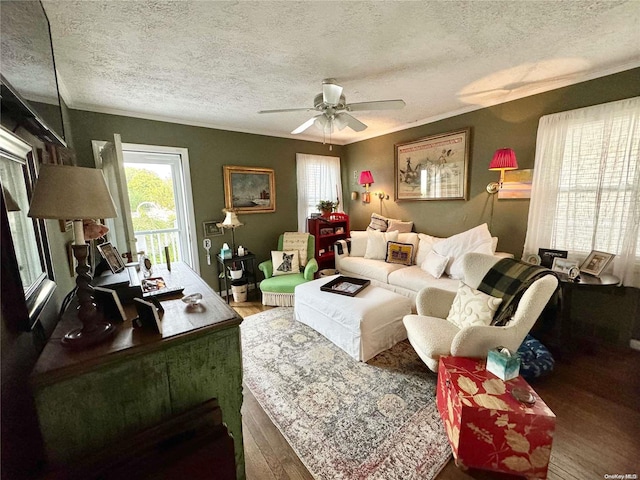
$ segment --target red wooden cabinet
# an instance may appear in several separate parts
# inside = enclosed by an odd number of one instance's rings
[[[322,217],[308,218],[307,223],[307,229],[310,234],[314,235],[315,239],[315,258],[318,262],[319,270],[333,268],[335,268],[334,245],[335,241],[346,239],[350,237],[350,233],[349,216],[343,213],[333,213],[328,218]]]
[[[456,465],[477,468],[524,476],[528,478],[546,478],[555,427],[555,415],[521,376],[508,381],[503,381],[485,369],[485,360],[458,357],[440,357],[437,392],[437,404],[453,453]],[[532,406],[516,400],[511,393],[515,387],[531,394],[536,401]]]

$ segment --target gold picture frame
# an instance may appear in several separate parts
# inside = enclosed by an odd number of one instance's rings
[[[276,211],[275,173],[273,169],[254,167],[232,166],[223,166],[225,195],[225,205],[226,209],[233,210],[238,213],[271,213]]]
[[[468,200],[469,159],[471,128],[466,128],[451,132],[429,136],[409,142],[396,144],[394,172],[395,182],[395,201],[436,200]]]

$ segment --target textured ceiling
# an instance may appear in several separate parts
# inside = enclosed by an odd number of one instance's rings
[[[314,112],[299,112],[258,115],[259,110],[313,106],[313,97],[321,91],[322,78],[333,77],[344,87],[347,103],[402,98],[407,103],[405,109],[353,113],[370,128],[358,133],[348,129],[333,134],[331,143],[346,144],[442,118],[627,69],[640,66],[640,1],[481,1],[361,2],[289,1],[285,2],[205,1],[74,1],[42,0],[51,24],[55,57],[65,99],[71,108],[75,108],[285,137]],[[322,132],[313,127],[296,137],[322,142]]]

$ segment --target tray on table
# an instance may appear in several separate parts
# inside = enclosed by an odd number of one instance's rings
[[[353,297],[356,295],[370,284],[370,280],[343,276],[340,276],[320,287],[321,291],[339,294]]]

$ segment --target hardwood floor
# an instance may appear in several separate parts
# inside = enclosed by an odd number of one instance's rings
[[[556,363],[554,371],[551,375],[530,383],[556,415],[556,429],[548,475],[549,480],[574,480],[602,479],[608,474],[640,474],[640,361],[640,352],[628,349],[620,350],[599,345],[591,354],[577,353]],[[247,480],[288,479],[313,479],[310,474],[248,389],[244,388],[243,425]],[[437,480],[494,479],[509,479],[517,477],[476,470],[462,471],[451,460],[438,476]],[[230,305],[243,317],[269,309],[257,302]]]

